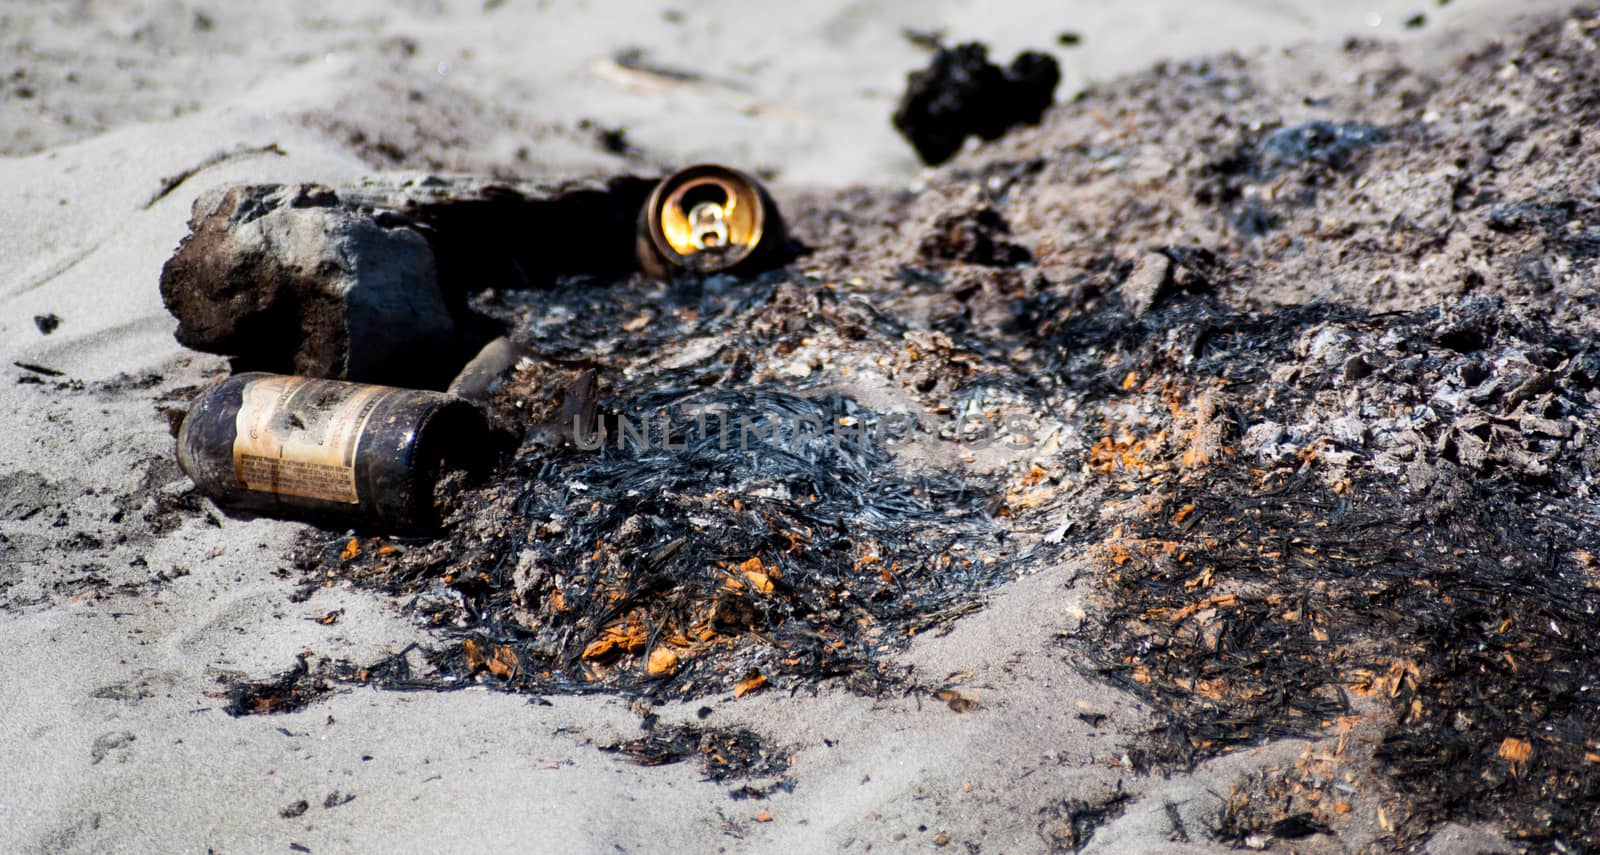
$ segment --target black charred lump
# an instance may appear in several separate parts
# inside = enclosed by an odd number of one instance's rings
[[[973,209],[955,211],[939,218],[918,245],[919,255],[927,262],[956,261],[994,267],[1006,267],[1031,261],[1031,255],[1027,249],[1009,240],[1012,228],[1002,214],[986,203]]]
[[[924,163],[936,166],[952,157],[970,134],[988,140],[996,139],[1015,125],[1036,123],[1052,102],[1061,76],[1056,61],[1048,55],[1032,51],[1020,53],[1006,70],[989,62],[985,45],[975,42],[938,50],[928,68],[909,74],[907,88],[894,114],[893,125],[914,146]]]

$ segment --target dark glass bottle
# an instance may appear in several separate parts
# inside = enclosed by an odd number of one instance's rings
[[[178,464],[204,494],[229,511],[279,516],[400,531],[426,530],[441,521],[436,488],[441,478],[454,469],[477,475],[490,464],[490,443],[483,415],[466,401],[436,392],[259,373],[246,373],[227,378],[204,392],[192,403],[178,434]]]

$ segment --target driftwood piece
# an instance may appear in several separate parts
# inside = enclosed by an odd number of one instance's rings
[[[466,296],[489,289],[541,287],[563,273],[621,274],[634,269],[634,222],[653,181],[629,176],[557,183],[509,182],[429,177],[373,179],[337,189],[315,184],[234,186],[208,192],[195,201],[188,234],[163,269],[160,286],[166,306],[178,320],[177,339],[189,348],[231,356],[237,368],[440,389],[470,357],[502,330],[467,307]]]

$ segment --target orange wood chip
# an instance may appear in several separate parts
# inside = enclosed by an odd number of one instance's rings
[[[475,639],[468,639],[463,642],[462,648],[470,671],[476,672],[484,668],[486,664],[486,658],[483,653],[481,645]]]
[[[766,675],[757,673],[735,683],[734,694],[736,698],[760,690],[768,684],[768,679]]]
[[[520,671],[520,660],[515,650],[508,646],[501,645],[494,648],[492,655],[486,660],[485,664],[490,673],[499,679],[509,679],[517,675]]]
[[[1512,737],[1507,737],[1502,742],[1498,751],[1498,756],[1509,761],[1514,765],[1520,765],[1528,761],[1532,752],[1532,746],[1528,741]]]
[[[680,659],[677,653],[667,646],[661,645],[652,650],[647,661],[646,670],[649,675],[663,675],[675,672],[680,664]]]

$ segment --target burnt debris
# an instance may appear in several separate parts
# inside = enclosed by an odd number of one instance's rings
[[[490,419],[519,442],[498,476],[459,494],[458,510],[437,540],[309,535],[298,559],[309,585],[339,579],[389,592],[436,635],[433,649],[326,678],[442,690],[476,682],[519,692],[609,691],[655,699],[805,690],[832,684],[868,692],[912,690],[889,654],[973,607],[998,583],[1051,562],[1081,561],[1091,609],[1059,655],[1145,699],[1158,725],[1125,752],[1133,767],[1161,772],[1288,735],[1308,738],[1308,755],[1229,803],[1215,828],[1188,827],[1190,837],[1411,849],[1446,822],[1482,822],[1533,851],[1600,848],[1599,827],[1600,452],[1592,431],[1600,405],[1600,315],[1589,190],[1600,180],[1596,67],[1587,48],[1600,19],[1579,12],[1457,63],[1447,78],[1400,69],[1317,94],[1351,125],[1305,125],[1305,92],[1276,90],[1249,62],[1229,57],[1161,67],[1102,89],[928,179],[928,193],[860,189],[801,198],[788,225],[815,250],[802,261],[746,278],[688,273],[669,283],[613,274],[557,276],[548,288],[474,293],[469,307],[502,327],[526,359],[488,392]],[[1062,804],[1038,817],[1047,846],[1078,847],[1118,803]],[[722,446],[718,415],[736,412],[809,427]],[[546,428],[572,398],[592,401],[599,447]],[[622,752],[668,759],[701,750],[700,735],[671,731]],[[900,442],[835,442],[905,411],[923,421]],[[962,444],[956,414],[1007,426],[982,450]]]
[[[909,75],[906,89],[893,116],[894,127],[911,143],[925,164],[937,165],[951,158],[970,135],[986,140],[997,139],[1015,125],[1037,123],[1052,101],[1061,76],[1055,59],[1046,54],[1030,51],[1021,53],[1004,69],[988,61],[987,47],[979,43],[965,43],[952,48],[938,48],[929,66]]]
[[[1268,134],[1261,139],[1257,149],[1270,165],[1296,166],[1309,163],[1321,165],[1334,170],[1341,170],[1349,166],[1353,157],[1363,149],[1388,139],[1391,135],[1382,128],[1358,123],[1337,123],[1324,120],[1316,120],[1302,124],[1283,127]]]
[[[1219,204],[1227,211],[1230,224],[1242,237],[1259,238],[1280,228],[1291,209],[1312,207],[1320,190],[1339,187],[1351,176],[1359,176],[1364,154],[1371,148],[1397,138],[1394,131],[1365,123],[1318,120],[1247,135],[1196,169],[1196,198],[1204,204]],[[1263,187],[1273,188],[1271,193],[1260,192]]]
[[[226,692],[228,701],[224,709],[230,716],[288,713],[304,707],[329,693],[332,689],[331,683],[323,677],[311,673],[308,657],[299,656],[294,667],[274,678],[260,682],[240,682],[230,685]]]
[[[1211,315],[1205,343],[1184,350],[1185,368],[1155,366],[1173,357],[1150,340],[1128,352],[1130,370],[1179,382],[1224,376],[1239,391],[1210,393],[1245,422],[1236,449],[1185,475],[1183,471],[1207,458],[1199,440],[1220,409],[1178,420],[1196,438],[1184,444],[1148,434],[1113,439],[1089,459],[1126,490],[1161,493],[1163,508],[1093,548],[1104,568],[1103,613],[1091,654],[1096,672],[1145,698],[1169,716],[1134,762],[1188,764],[1238,745],[1323,730],[1375,704],[1392,708],[1395,723],[1373,756],[1401,793],[1412,834],[1449,815],[1496,820],[1526,840],[1545,840],[1549,822],[1567,830],[1594,827],[1593,704],[1581,687],[1600,679],[1594,530],[1600,520],[1590,476],[1574,492],[1553,488],[1553,472],[1594,472],[1592,443],[1569,441],[1597,404],[1582,368],[1589,344],[1497,300],[1478,298],[1415,313],[1346,317],[1331,306],[1263,317]],[[1324,804],[1311,813],[1319,824],[1337,820]],[[1386,401],[1377,418],[1361,401]]]
[[[466,628],[509,662],[503,686],[528,691],[625,688],[659,697],[686,697],[831,675],[878,681],[875,660],[905,640],[908,628],[1002,579],[1005,548],[981,510],[985,495],[945,473],[904,470],[870,435],[841,434],[841,420],[873,425],[879,416],[844,397],[800,397],[770,388],[718,393],[658,387],[616,411],[603,449],[529,453],[497,477],[495,487],[468,500],[472,516],[458,520],[449,540],[409,550],[397,561],[374,549],[341,561],[344,572],[362,576],[383,567],[386,584],[418,593],[417,608],[434,626]],[[459,562],[465,575],[438,590],[441,561]],[[464,657],[459,679],[484,670]]]
[[[659,728],[642,738],[610,744],[601,749],[642,765],[653,766],[683,762],[692,758],[698,759],[704,779],[715,782],[781,775],[788,770],[792,757],[792,749],[769,747],[758,734],[743,728],[704,728],[690,724]],[[744,787],[747,799],[753,791]]]
[[[1005,217],[989,204],[982,204],[972,209],[954,211],[939,217],[918,247],[922,261],[934,263],[953,261],[995,267],[1010,267],[1032,260],[1028,249],[1010,240],[1011,228]]]
[[[1095,801],[1071,799],[1047,806],[1040,811],[1039,835],[1048,853],[1067,853],[1078,852],[1089,843],[1098,827],[1122,815],[1131,799],[1130,794],[1117,790]]]

